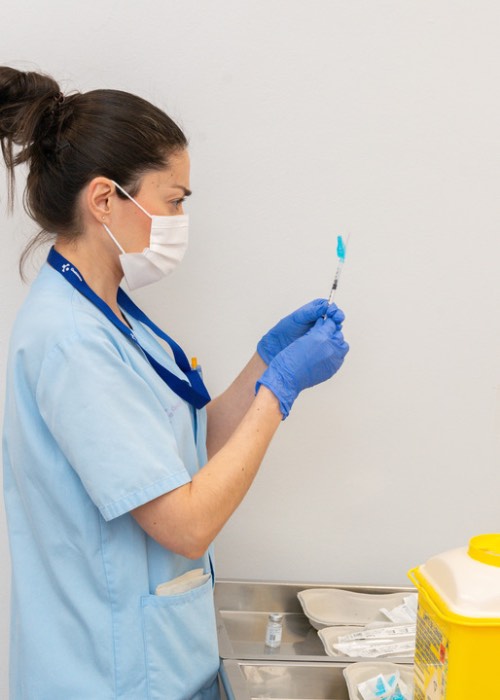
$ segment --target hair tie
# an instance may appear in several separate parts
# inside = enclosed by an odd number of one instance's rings
[[[58,92],[57,94],[53,96],[52,106],[50,110],[50,114],[54,117],[56,113],[62,105],[64,101],[65,97],[63,93],[62,92]]]

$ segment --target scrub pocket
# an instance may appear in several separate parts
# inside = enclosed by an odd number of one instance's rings
[[[212,583],[211,578],[202,585],[179,595],[167,596],[148,595],[141,598],[142,618],[145,649],[148,696],[148,700],[214,700],[218,698],[217,679],[219,660]]]

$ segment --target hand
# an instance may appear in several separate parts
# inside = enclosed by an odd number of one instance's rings
[[[309,331],[280,352],[271,362],[268,368],[256,384],[257,391],[261,384],[270,389],[279,400],[281,411],[284,419],[288,416],[293,403],[300,391],[325,381],[335,374],[341,366],[348,351],[349,347],[336,323],[330,316],[324,319],[320,317]]]
[[[334,320],[340,330],[345,317],[342,311],[334,304],[328,306],[327,299],[316,299],[301,307],[284,318],[267,333],[262,337],[257,346],[257,352],[268,366],[275,356],[293,342],[309,331],[318,319],[326,315]]]

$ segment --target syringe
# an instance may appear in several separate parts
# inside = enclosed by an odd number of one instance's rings
[[[334,279],[328,300],[328,305],[332,304],[338,285],[343,265],[345,261],[345,257],[347,245],[347,241],[344,243],[342,236],[337,236],[337,251],[338,263]]]

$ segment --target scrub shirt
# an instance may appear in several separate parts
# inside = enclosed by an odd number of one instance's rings
[[[166,550],[144,532],[129,511],[188,482],[206,460],[206,411],[195,412],[160,379],[141,351],[55,270],[45,263],[33,285],[15,323],[10,346],[4,432],[4,488],[13,568],[11,626],[11,700],[212,700],[219,697],[216,678],[219,664],[211,580],[189,592],[171,597],[154,595],[156,586],[196,567],[211,571],[209,553],[196,562]],[[182,377],[172,358],[140,322],[131,321],[140,344],[159,362]]]

